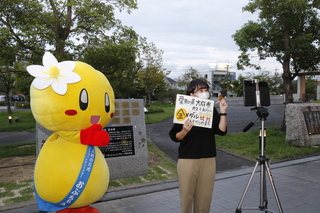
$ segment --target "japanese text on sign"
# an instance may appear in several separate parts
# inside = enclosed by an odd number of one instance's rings
[[[135,153],[134,146],[133,127],[131,126],[119,126],[115,127],[109,127],[103,128],[109,133],[110,137],[110,142],[108,146],[104,147],[100,147],[101,152],[104,154],[105,158],[112,157],[117,157],[121,156],[134,155]]]
[[[306,111],[304,112],[303,112],[307,129],[309,135],[318,134],[320,134],[320,111]]]
[[[207,99],[203,99],[191,96],[177,94],[176,101],[174,116],[174,123],[183,124],[188,117],[192,122],[193,122],[194,126],[209,128],[211,128],[212,124],[214,108],[213,109],[214,103],[214,101],[212,100]]]

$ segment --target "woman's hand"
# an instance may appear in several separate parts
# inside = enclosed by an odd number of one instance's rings
[[[176,136],[177,140],[181,141],[188,133],[192,128],[193,126],[193,124],[190,119],[188,119],[184,122],[182,130],[176,134]]]
[[[222,99],[220,102],[220,104],[219,109],[220,113],[226,113],[227,111],[228,104],[226,103],[225,99]]]
[[[220,118],[219,129],[224,132],[226,132],[227,128],[227,121],[226,116],[220,116]],[[220,114],[223,113],[227,113],[227,109],[228,105],[225,100],[226,99],[222,99],[220,102],[220,109],[219,107]]]
[[[183,130],[187,131],[188,133],[190,131],[193,126],[193,124],[189,118],[188,118],[183,125]]]

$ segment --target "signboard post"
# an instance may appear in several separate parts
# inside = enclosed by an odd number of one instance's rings
[[[288,104],[285,109],[286,127],[286,142],[292,145],[300,147],[305,146],[320,146],[320,104],[316,103],[300,103],[298,104]]]

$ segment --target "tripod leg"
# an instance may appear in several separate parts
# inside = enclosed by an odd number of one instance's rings
[[[268,209],[268,203],[267,192],[266,181],[266,177],[264,177],[264,202],[263,200],[264,204],[264,208],[267,209]],[[267,212],[269,211],[264,211]],[[264,174],[266,174],[265,172]]]
[[[235,212],[237,213],[241,213],[241,207],[243,202],[248,190],[251,183],[254,175],[259,164],[259,161],[257,161],[252,173],[247,184],[244,192],[241,198],[237,208]]]
[[[281,205],[280,200],[278,196],[274,182],[273,177],[271,173],[271,170],[268,163],[266,163],[266,167],[268,174],[269,178],[273,191],[278,207],[280,213],[283,213],[283,210]]]
[[[267,209],[268,202],[267,198],[266,181],[266,167],[264,159],[261,162],[260,180],[260,204],[259,209],[262,210]]]

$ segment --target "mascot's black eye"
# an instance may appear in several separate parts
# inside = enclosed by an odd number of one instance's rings
[[[110,102],[108,94],[106,92],[105,97],[105,110],[108,114],[110,111]]]
[[[86,90],[87,89],[82,89],[80,93],[79,103],[81,111],[82,110],[86,110],[88,107],[88,94]]]

